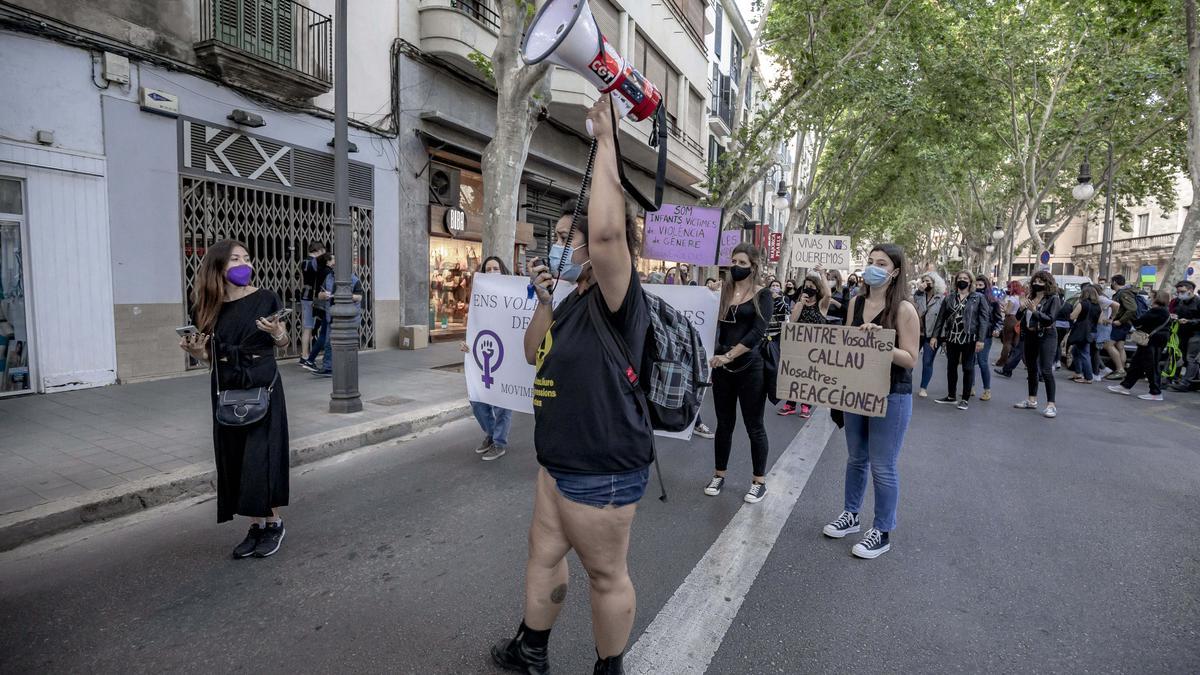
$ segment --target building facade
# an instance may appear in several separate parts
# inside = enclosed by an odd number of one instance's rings
[[[1169,265],[1177,241],[1193,199],[1190,181],[1182,174],[1175,181],[1175,200],[1172,208],[1167,208],[1152,199],[1128,208],[1123,207],[1127,228],[1114,224],[1110,258],[1110,274],[1123,274],[1130,283],[1157,287]],[[1080,274],[1095,277],[1099,275],[1103,235],[1103,201],[1088,220],[1083,242],[1073,248],[1073,257]],[[1200,262],[1200,247],[1197,248],[1192,260]],[[1193,269],[1200,269],[1200,265],[1193,265]]]
[[[176,328],[189,323],[189,295],[200,258],[211,243],[226,236],[245,242],[256,261],[256,284],[277,292],[287,304],[299,301],[299,264],[311,243],[332,243],[333,0],[183,0],[164,13],[154,1],[96,0],[85,3],[14,0],[0,3],[0,77],[8,94],[0,122],[0,392],[49,392],[185,374],[196,368],[177,347]],[[354,263],[365,289],[362,349],[396,348],[402,326],[424,326],[449,338],[464,328],[471,277],[481,264],[483,187],[479,159],[495,128],[495,92],[474,61],[494,49],[499,18],[489,1],[383,0],[348,4],[348,75]],[[670,127],[667,202],[694,203],[704,192],[708,86],[705,4],[700,0],[643,3],[594,0],[591,5],[602,30],[663,91]],[[578,191],[588,145],[582,121],[597,93],[576,74],[556,68],[547,118],[534,135],[522,187],[514,265],[545,249],[547,234],[564,201]],[[650,123],[620,125],[628,175],[646,191],[652,186],[655,152],[648,144]],[[293,326],[294,341],[281,355],[297,355],[299,326]]]

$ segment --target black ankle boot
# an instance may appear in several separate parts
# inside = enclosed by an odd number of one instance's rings
[[[623,653],[618,655],[602,659],[598,658],[594,667],[593,675],[624,675],[623,664]]]
[[[528,675],[549,675],[548,656],[548,647],[535,648],[527,644],[524,639],[524,631],[519,631],[515,637],[501,642],[491,648],[491,653],[494,663],[503,669],[519,672]]]

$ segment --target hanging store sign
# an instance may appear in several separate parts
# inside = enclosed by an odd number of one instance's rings
[[[448,233],[453,237],[457,236],[465,231],[466,227],[466,215],[462,208],[455,207],[448,207],[443,215],[443,225]]]

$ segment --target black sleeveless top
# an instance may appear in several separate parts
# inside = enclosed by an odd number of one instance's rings
[[[912,371],[892,363],[890,373],[891,384],[889,394],[912,394]],[[863,314],[866,296],[859,296],[855,305],[850,327],[864,325]],[[879,314],[874,318],[879,320]]]

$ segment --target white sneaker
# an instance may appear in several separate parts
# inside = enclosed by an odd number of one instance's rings
[[[1043,416],[1047,418],[1055,418],[1057,415],[1056,407],[1047,406],[1043,412]]]
[[[721,493],[725,480],[725,478],[721,476],[713,476],[704,490],[704,493],[709,496],[717,496]]]
[[[926,389],[922,388],[918,390],[918,397],[921,398],[926,398],[928,397],[928,393]]]
[[[1147,401],[1162,401],[1165,399],[1161,393],[1157,395],[1147,393],[1138,396],[1139,399]]]
[[[765,483],[752,482],[752,483],[747,493],[744,497],[744,501],[748,503],[757,503],[762,501],[765,497],[767,490]]]
[[[847,511],[843,511],[839,517],[833,521],[825,525],[822,530],[824,535],[833,538],[843,538],[848,534],[860,532],[860,522],[858,516]]]
[[[1122,386],[1118,385],[1109,385],[1107,388],[1110,392],[1126,396],[1130,396],[1132,393],[1132,391],[1127,389]]]
[[[1096,379],[1102,379],[1113,372],[1112,368],[1104,367],[1096,375]]]

